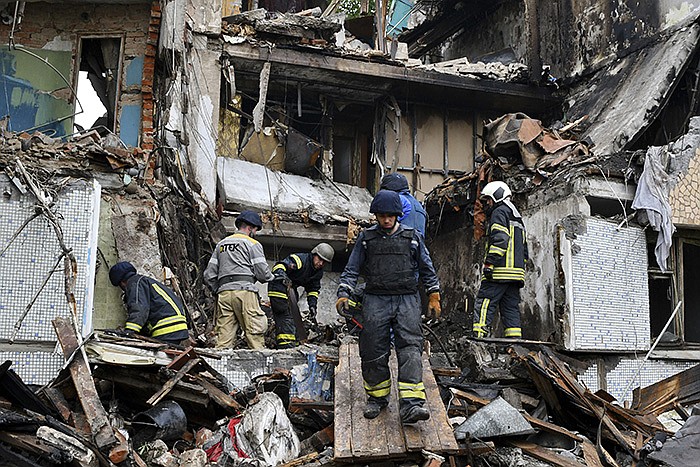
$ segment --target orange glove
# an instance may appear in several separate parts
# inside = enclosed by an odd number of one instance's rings
[[[349,314],[349,302],[348,304],[349,299],[346,297],[339,297],[336,302],[336,309],[338,313],[342,316],[345,316]]]
[[[439,292],[434,292],[429,295],[428,310],[430,318],[439,319],[441,315],[440,294]]]

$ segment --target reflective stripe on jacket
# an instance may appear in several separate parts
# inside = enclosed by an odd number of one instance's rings
[[[497,205],[491,213],[487,239],[485,264],[493,264],[493,274],[490,280],[498,282],[518,282],[523,283],[525,278],[525,265],[528,260],[528,249],[524,225],[518,212],[510,202],[504,202]]]
[[[280,273],[284,272],[291,281],[294,288],[301,286],[305,289],[307,296],[307,301],[310,308],[316,308],[321,285],[321,280],[323,276],[323,269],[314,269],[313,264],[313,254],[309,253],[293,253],[273,266],[272,271],[275,278],[270,282],[268,290],[268,296],[287,300],[287,291],[285,287]]]
[[[163,340],[176,341],[182,340],[188,337],[188,328],[183,304],[171,289],[156,280],[142,275],[137,274],[127,279],[125,294],[125,301],[128,315],[125,328],[145,335]]]

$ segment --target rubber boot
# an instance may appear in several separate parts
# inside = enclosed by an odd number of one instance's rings
[[[373,419],[377,417],[384,408],[388,405],[388,401],[381,399],[374,398],[370,398],[368,401],[363,413],[364,417],[368,419]]]
[[[430,414],[429,410],[421,406],[416,405],[411,407],[410,407],[403,411],[401,411],[401,420],[403,424],[412,424],[423,420],[427,420],[430,418]]]

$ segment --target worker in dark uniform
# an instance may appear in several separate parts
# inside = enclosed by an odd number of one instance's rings
[[[276,264],[272,269],[274,279],[269,283],[268,293],[271,303],[276,331],[276,344],[279,349],[293,347],[297,345],[295,322],[290,309],[288,297],[288,290],[295,294],[295,300],[298,300],[297,287],[303,287],[307,295],[307,301],[309,308],[309,318],[314,322],[316,321],[317,305],[325,263],[331,263],[334,256],[334,250],[328,243],[320,243],[309,253],[298,253],[292,254]]]
[[[402,213],[397,220],[405,227],[413,228],[425,236],[427,220],[427,214],[421,203],[414,197],[410,194],[408,181],[406,177],[402,174],[395,172],[384,175],[381,181],[380,189],[390,190],[399,193],[402,204]]]
[[[487,336],[496,311],[500,307],[501,318],[503,322],[505,337],[522,338],[521,320],[519,308],[520,298],[520,288],[524,286],[525,266],[528,260],[528,251],[525,228],[520,213],[510,200],[511,190],[503,181],[495,181],[487,184],[482,191],[480,197],[483,207],[488,219],[486,254],[482,270],[482,281],[475,301],[474,310],[473,330],[475,337],[481,338]]]
[[[124,300],[128,315],[125,326],[126,330],[148,336],[170,344],[178,344],[189,337],[184,305],[171,289],[158,281],[151,278],[138,274],[136,268],[129,262],[119,262],[110,269],[109,276],[112,285],[120,287],[124,292]]]
[[[425,391],[422,379],[422,364],[421,359],[423,339],[421,329],[421,310],[418,288],[419,279],[423,281],[429,296],[428,311],[436,318],[441,314],[439,283],[423,238],[416,230],[404,227],[396,219],[402,214],[402,204],[397,192],[381,189],[372,202],[369,211],[377,216],[378,224],[360,233],[345,269],[341,276],[337,296],[336,308],[340,314],[346,316],[350,305],[349,298],[355,289],[360,275],[364,277],[366,285],[362,306],[362,321],[363,329],[360,334],[359,345],[364,386],[369,399],[363,414],[368,419],[375,418],[386,407],[391,388],[391,380],[388,362],[391,349],[391,334],[393,329],[395,347],[398,361],[398,382],[400,414],[402,422],[406,424],[428,419],[431,415],[425,406]]]

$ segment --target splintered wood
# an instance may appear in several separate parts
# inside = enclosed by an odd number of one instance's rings
[[[378,460],[405,457],[409,454],[424,450],[436,453],[457,453],[458,447],[434,378],[427,356],[423,354],[423,380],[426,391],[426,407],[430,410],[431,416],[429,420],[405,426],[400,422],[397,387],[397,361],[394,352],[389,360],[392,378],[392,391],[389,405],[376,419],[368,420],[364,418],[363,413],[366,402],[366,396],[363,386],[358,344],[341,344],[339,351],[339,361],[335,375],[335,459],[339,461]]]

